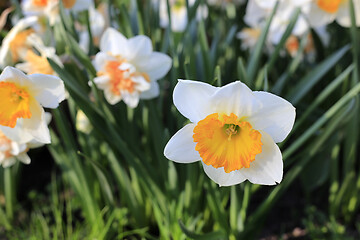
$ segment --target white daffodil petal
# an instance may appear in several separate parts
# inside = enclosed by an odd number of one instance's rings
[[[15,164],[16,162],[16,161],[15,157],[9,157],[11,158],[7,158],[2,162],[2,166],[5,168],[9,167]]]
[[[215,112],[222,113],[229,115],[233,113],[238,116],[246,116],[244,117],[251,116],[252,112],[257,112],[261,107],[261,101],[257,100],[252,91],[244,84],[239,81],[236,81],[218,89],[213,95],[209,104],[213,106]]]
[[[306,14],[307,18],[309,22],[312,27],[317,27],[329,24],[330,23],[335,20],[336,16],[336,14],[329,13],[324,11],[325,10],[320,9],[316,2],[317,1],[314,1],[310,3],[310,6],[308,14]]]
[[[121,101],[122,100],[122,96],[120,95],[116,95],[112,93],[110,89],[106,88],[105,90],[104,88],[104,94],[105,98],[109,103],[109,104],[113,105]]]
[[[21,71],[15,68],[7,66],[3,71],[0,76],[0,82],[3,81],[12,82],[21,86],[25,86],[29,84],[26,83],[29,81],[26,75]]]
[[[49,144],[51,142],[49,130],[46,122],[44,109],[43,109],[37,101],[31,100],[29,105],[32,116],[30,119],[23,119],[23,129],[32,135],[36,140],[45,144]]]
[[[99,89],[103,89],[107,88],[110,84],[109,81],[110,83],[110,77],[106,75],[102,75],[102,76],[95,77],[93,80],[96,85]]]
[[[266,92],[258,91],[260,92],[254,92],[255,97],[262,102],[262,107],[255,113],[249,117],[248,116],[248,121],[251,123],[253,128],[257,130],[262,130],[268,133],[272,137],[275,142],[282,142],[290,132],[294,124],[295,118],[295,108],[289,102],[282,98],[270,93]]]
[[[110,52],[114,55],[120,55],[124,53],[125,53],[126,49],[128,49],[128,40],[119,32],[113,28],[107,28],[104,33],[100,41],[100,48],[102,52]]]
[[[223,167],[219,168],[215,168],[210,165],[207,165],[203,162],[202,161],[203,168],[208,177],[215,182],[221,186],[229,186],[238,184],[246,180],[246,177],[243,176],[239,170],[233,171],[229,173],[225,172]]]
[[[98,71],[102,71],[105,67],[108,61],[112,61],[116,60],[116,58],[112,56],[105,52],[99,52],[95,55],[95,58],[92,62],[97,72]]]
[[[146,72],[152,81],[157,80],[165,76],[170,69],[172,65],[172,59],[168,56],[165,54],[158,52],[152,52],[149,56],[139,59],[136,63],[137,68],[142,72]]]
[[[143,99],[151,99],[156,97],[159,96],[160,92],[159,85],[156,81],[150,83],[150,89],[146,91],[140,93],[140,98]]]
[[[51,75],[39,74],[30,74],[32,75],[28,75],[29,79],[33,82],[37,89],[37,94],[35,97],[38,102],[44,107],[50,108],[54,108],[58,107],[60,102],[62,102],[65,98],[65,89],[63,81],[59,78],[55,76]]]
[[[33,139],[32,135],[22,129],[20,122],[22,123],[23,119],[18,119],[17,122],[16,126],[14,128],[10,128],[10,127],[0,125],[0,131],[8,138],[16,142],[21,143],[25,143]]]
[[[187,118],[192,122],[197,122],[203,119],[210,114],[214,112],[212,107],[210,103],[210,99],[217,89],[217,88],[205,83],[197,81],[184,80],[180,80],[175,87],[173,94],[174,104],[181,114]]]
[[[349,1],[344,1],[339,9],[337,13],[336,20],[341,26],[346,27],[350,27],[351,25],[350,9],[350,5]],[[356,22],[356,26],[360,27],[360,2],[358,1],[353,1],[354,7],[355,16]]]
[[[201,160],[199,153],[195,149],[196,144],[193,140],[193,130],[196,124],[190,123],[185,126],[176,133],[172,137],[169,141],[165,147],[164,152],[165,157],[175,162],[180,163],[190,163]]]
[[[262,135],[261,140],[263,144],[262,147],[262,152],[256,156],[254,161],[250,163],[250,168],[243,168],[239,170],[250,182],[255,184],[270,185],[274,185],[281,182],[283,175],[283,162],[281,153],[279,148],[272,139],[270,135],[263,131],[260,131]]]
[[[21,161],[21,162],[25,164],[29,164],[31,163],[31,159],[30,158],[27,154],[28,153],[23,153],[15,157],[17,158],[17,159]]]
[[[139,92],[135,91],[132,93],[127,92],[129,91],[121,91],[122,98],[126,105],[127,104],[130,108],[136,108],[139,102]]]
[[[128,46],[127,53],[125,57],[130,61],[134,60],[135,63],[144,56],[150,55],[152,52],[152,44],[150,38],[146,36],[142,35],[138,35],[129,39],[128,40]]]

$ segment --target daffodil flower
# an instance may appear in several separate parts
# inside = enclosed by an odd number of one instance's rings
[[[165,54],[158,52],[153,52],[151,40],[147,36],[139,35],[129,39],[125,38],[122,34],[112,28],[108,28],[104,33],[100,41],[100,51],[95,57],[93,64],[97,72],[97,76],[94,81],[98,88],[104,90],[104,94],[107,101],[111,104],[115,104],[123,100],[129,107],[133,108],[137,106],[140,98],[145,99],[153,98],[159,95],[159,87],[156,81],[165,76],[171,67],[172,61],[170,57]]]
[[[74,12],[79,12],[88,9],[91,4],[93,4],[92,0],[22,0],[21,5],[22,9],[25,16],[46,16],[49,20],[50,24],[53,25],[59,18],[59,2],[62,1],[63,7],[64,5],[65,10],[70,10]]]
[[[55,76],[40,74],[36,74],[26,75],[18,69],[11,67],[6,67],[0,76],[0,129],[6,136],[19,143],[24,143],[33,139],[42,143],[50,143],[50,136],[46,121],[45,114],[43,107],[52,108],[58,107],[59,103],[65,99],[65,91],[63,81]]]
[[[51,47],[46,47],[43,42],[39,35],[33,33],[27,37],[27,43],[35,49],[41,54],[39,56],[33,49],[29,49],[25,52],[23,54],[22,58],[24,62],[16,64],[15,67],[23,71],[28,74],[41,73],[41,74],[56,75],[55,71],[53,70],[48,61],[47,58],[49,58],[54,61],[60,66],[64,66],[63,65],[60,59],[56,54],[55,48]]]
[[[29,17],[21,19],[9,32],[3,40],[0,49],[0,68],[4,68],[9,65],[13,65],[15,63],[19,61],[24,52],[31,48],[31,47],[26,40],[29,35],[35,32],[34,27],[38,22],[38,18],[34,16],[33,17]]]
[[[25,164],[30,164],[31,160],[27,153],[29,149],[43,146],[44,144],[39,142],[34,139],[30,139],[29,141],[22,143],[17,142],[10,138],[10,136],[6,136],[0,129],[0,166],[5,167],[3,168],[9,167],[16,163],[17,160]],[[51,120],[51,114],[49,113],[45,113],[45,118],[48,125]]]
[[[190,163],[201,160],[205,172],[210,178],[221,186],[235,185],[247,179],[254,184],[272,185],[281,182],[283,174],[283,164],[281,152],[276,143],[283,141],[292,129],[295,118],[295,109],[289,102],[271,93],[260,91],[252,91],[244,84],[239,81],[229,84],[223,87],[214,87],[205,83],[180,79],[174,90],[174,104],[182,115],[192,121],[177,132],[169,141],[164,150],[164,155],[172,161],[180,163]]]
[[[154,0],[155,5],[159,4],[159,8],[160,26],[165,29],[169,24],[169,20],[167,3],[169,3],[171,18],[171,27],[172,31],[177,32],[183,32],[188,24],[188,16],[186,4],[186,0],[171,0],[167,2],[167,0]],[[197,9],[196,14],[196,19],[198,20],[202,19],[206,19],[208,15],[208,7],[204,4],[200,4]],[[189,0],[188,3],[190,7],[194,5],[196,1],[194,0]]]
[[[351,20],[349,6],[350,8],[350,0],[293,0],[293,2],[302,8],[304,14],[307,18],[309,22],[312,27],[317,27],[326,25],[336,20],[341,26],[346,27],[351,27]],[[360,26],[360,1],[356,0],[352,2],[354,3],[354,8],[356,23],[357,26]]]

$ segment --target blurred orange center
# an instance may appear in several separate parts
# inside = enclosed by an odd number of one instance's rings
[[[48,2],[47,0],[34,0],[32,1],[33,5],[40,7],[44,7],[47,6]]]
[[[226,173],[243,168],[250,168],[250,162],[254,161],[256,155],[262,152],[262,148],[261,135],[259,131],[253,129],[250,123],[239,119],[235,114],[231,113],[230,116],[223,114],[220,117],[218,113],[214,113],[199,121],[193,131],[194,132],[193,136],[194,142],[197,142],[195,149],[198,151],[204,163],[208,165],[211,165],[216,168],[224,167]]]
[[[343,0],[317,0],[317,2],[316,2],[320,9],[321,9],[329,13],[336,13],[338,10],[340,5]]]
[[[151,81],[146,73],[144,73],[130,72],[130,69],[122,69],[118,68],[124,63],[127,63],[123,60],[118,60],[120,61],[113,60],[115,61],[108,61],[106,64],[105,69],[105,73],[103,72],[98,72],[99,77],[100,76],[105,74],[109,76],[110,78],[111,92],[115,95],[121,95],[121,91],[126,91],[130,93],[134,93],[135,89],[137,83],[133,81],[133,77],[137,75],[139,75],[145,79],[147,81]]]
[[[26,46],[27,48],[26,40],[28,36],[34,32],[34,30],[32,29],[27,29],[29,30],[25,30],[18,33],[10,43],[9,46],[12,56],[12,58],[13,62],[17,62],[19,59],[19,51],[23,50]]]
[[[34,53],[33,51],[29,50],[28,50],[25,58],[27,62],[31,65],[31,68],[29,72],[26,73],[28,74],[32,74],[36,73],[47,74],[51,75],[55,73],[54,72],[50,65],[45,57],[42,57]]]
[[[13,128],[16,124],[17,118],[31,118],[31,114],[29,106],[30,96],[26,90],[17,86],[16,84],[8,82],[0,82],[0,125],[7,126]]]

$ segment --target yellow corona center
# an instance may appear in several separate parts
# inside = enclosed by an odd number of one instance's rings
[[[111,92],[115,95],[121,95],[121,91],[126,91],[130,93],[134,92],[136,87],[136,83],[132,79],[133,76],[140,75],[147,81],[149,82],[150,80],[149,76],[145,73],[130,73],[128,69],[125,70],[119,69],[119,66],[125,62],[124,60],[121,60],[117,61],[108,61],[105,66],[105,72],[98,72],[98,76],[100,76],[105,74],[109,76],[110,78]]]
[[[75,5],[76,1],[77,0],[62,0],[64,7],[68,9],[71,8]]]
[[[317,0],[316,2],[320,9],[321,9],[329,13],[336,13],[338,11],[340,4],[345,0]]]
[[[25,30],[18,33],[10,43],[9,46],[12,56],[12,58],[13,62],[17,62],[19,60],[19,56],[18,51],[22,50],[25,46],[26,48],[26,40],[28,36],[34,32],[34,30],[32,29],[27,29],[29,30]]]
[[[0,125],[7,126],[12,128],[15,127],[18,118],[31,118],[32,115],[29,108],[30,96],[26,90],[17,86],[13,83],[7,82],[0,82]]]
[[[45,57],[42,57],[34,53],[33,51],[29,50],[28,50],[25,58],[27,62],[31,64],[31,71],[27,73],[30,74],[38,73],[51,75],[55,73],[54,72],[50,65]]]
[[[199,153],[203,161],[207,165],[211,165],[216,168],[224,167],[226,173],[243,168],[249,168],[251,162],[255,160],[255,155],[262,153],[262,148],[261,135],[259,131],[253,129],[250,123],[238,118],[235,114],[231,113],[230,116],[223,114],[214,113],[199,121],[193,131],[193,140],[197,143],[195,148]]]
[[[47,6],[48,2],[47,0],[34,0],[32,1],[33,5],[34,5],[38,7],[43,7]]]

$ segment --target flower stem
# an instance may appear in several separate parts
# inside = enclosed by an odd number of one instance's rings
[[[12,220],[13,218],[13,197],[12,176],[11,169],[12,168],[8,167],[4,169],[4,175],[5,199],[6,215],[9,220]]]

